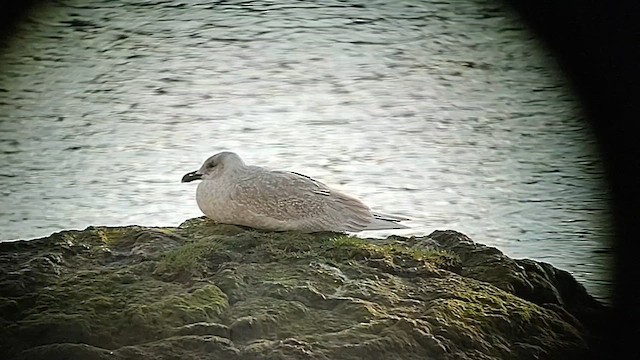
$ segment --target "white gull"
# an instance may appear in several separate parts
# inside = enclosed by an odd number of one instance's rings
[[[324,231],[343,232],[356,232],[364,230],[375,230],[408,228],[398,222],[409,219],[374,212],[358,199],[331,188],[307,176],[293,172],[271,170],[257,166],[248,166],[236,153],[224,151],[209,157],[199,169],[183,176],[182,182],[202,180],[197,188],[196,199],[198,206],[207,217],[219,223],[241,225],[259,229],[278,231],[294,230],[308,233]]]

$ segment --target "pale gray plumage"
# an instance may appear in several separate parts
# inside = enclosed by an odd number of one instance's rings
[[[186,174],[181,181],[186,182],[202,179],[197,188],[196,200],[199,207],[205,215],[216,222],[248,226],[261,229],[279,231],[293,230],[305,232],[333,231],[338,232],[355,232],[363,230],[374,230],[408,228],[398,223],[406,218],[375,213],[359,200],[333,189],[307,176],[292,172],[270,170],[256,166],[247,166],[239,156],[232,152],[222,152],[212,156],[206,160],[199,170]]]

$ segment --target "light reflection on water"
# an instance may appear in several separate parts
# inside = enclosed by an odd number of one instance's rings
[[[601,162],[576,102],[550,58],[508,12],[489,1],[412,3],[390,1],[368,2],[253,2],[210,4],[164,2],[149,6],[134,2],[64,0],[34,13],[0,55],[0,145],[4,160],[0,180],[2,195],[0,230],[3,239],[40,237],[59,230],[97,225],[177,225],[185,219],[200,215],[194,200],[195,186],[178,182],[183,174],[197,168],[207,156],[224,149],[236,151],[249,163],[305,173],[360,197],[377,210],[412,217],[411,229],[401,235],[425,235],[436,229],[456,229],[477,241],[497,247],[510,256],[538,259],[570,271],[594,294],[606,298],[610,288],[608,243],[611,229]],[[386,236],[379,232],[364,235]]]

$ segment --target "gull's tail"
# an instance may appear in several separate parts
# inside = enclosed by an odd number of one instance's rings
[[[409,227],[399,223],[401,221],[406,221],[410,219],[397,216],[378,213],[374,212],[373,215],[374,219],[362,230],[374,230],[397,229],[405,229]]]

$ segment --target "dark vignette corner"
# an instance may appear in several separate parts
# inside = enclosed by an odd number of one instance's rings
[[[611,2],[570,0],[564,1],[506,0],[518,12],[528,26],[541,38],[556,57],[583,105],[589,122],[595,133],[604,158],[606,173],[613,201],[612,207],[615,220],[614,313],[608,333],[610,337],[599,352],[601,356],[624,353],[629,358],[640,358],[640,349],[634,345],[640,335],[640,327],[626,325],[640,322],[640,295],[637,285],[638,270],[634,251],[636,239],[635,224],[640,213],[640,185],[638,148],[640,144],[636,139],[634,123],[640,113],[637,89],[640,59],[634,48],[640,38],[640,20],[637,15],[637,4],[626,0]]]

